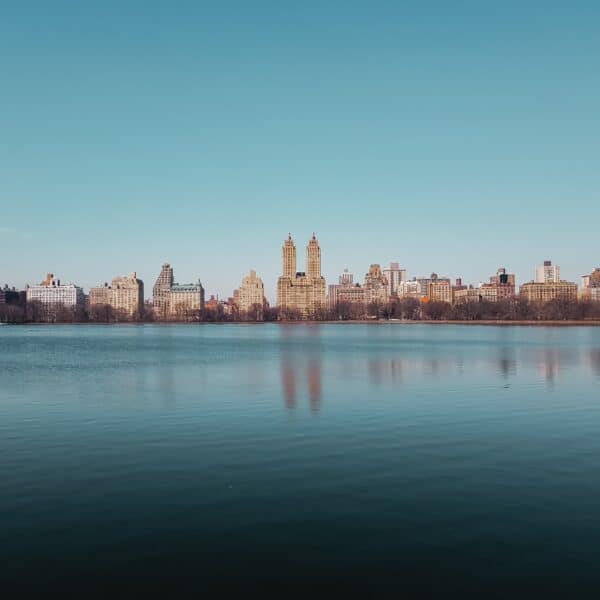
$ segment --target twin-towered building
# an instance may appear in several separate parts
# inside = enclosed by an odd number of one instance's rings
[[[284,243],[282,250],[283,274],[278,278],[277,289],[277,305],[279,309],[280,318],[294,317],[307,318],[315,316],[326,307],[326,285],[325,280],[321,273],[321,251],[316,237],[314,233],[306,248],[306,272],[296,272],[296,249],[290,233]]]

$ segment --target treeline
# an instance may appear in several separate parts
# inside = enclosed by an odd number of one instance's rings
[[[543,303],[530,302],[519,297],[492,302],[483,300],[476,302],[465,302],[452,305],[448,303],[436,301],[422,302],[414,298],[398,299],[384,305],[375,303],[365,307],[343,304],[337,306],[330,318],[337,320],[350,320],[359,318],[382,319],[471,321],[484,320],[513,321],[548,321],[571,320],[589,320],[600,319],[600,303],[581,300],[574,301],[558,299]]]
[[[333,309],[322,309],[310,315],[309,320],[320,321],[387,320],[436,321],[580,321],[600,319],[600,302],[555,300],[544,303],[534,303],[518,298],[492,302],[466,302],[453,305],[443,302],[421,302],[416,299],[394,299],[386,304],[374,303],[367,305],[352,303],[340,303]],[[58,305],[48,307],[34,301],[25,305],[7,304],[0,305],[0,323],[63,323],[186,322],[190,323],[299,321],[306,319],[300,312],[292,310],[280,311],[274,307],[256,307],[245,313],[235,310],[226,310],[223,305],[178,314],[173,318],[164,319],[157,316],[149,305],[145,310],[132,318],[108,305],[74,308]]]
[[[151,305],[145,305],[144,310],[132,316],[107,304],[81,307],[71,307],[60,304],[48,305],[35,301],[24,304],[0,304],[0,323],[22,324],[29,323],[115,323],[189,322],[253,322],[274,321],[278,319],[277,309],[256,307],[246,312],[235,310],[228,313],[223,305],[190,311],[181,310],[166,318],[156,314]]]

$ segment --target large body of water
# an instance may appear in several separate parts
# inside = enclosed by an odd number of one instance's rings
[[[0,326],[0,583],[49,590],[58,585],[89,590],[102,586],[117,589],[225,585],[248,589],[264,584],[292,590],[372,590],[398,597],[408,591],[485,590],[487,594],[597,591],[600,581],[600,328],[554,328],[406,325],[234,325],[186,326]]]

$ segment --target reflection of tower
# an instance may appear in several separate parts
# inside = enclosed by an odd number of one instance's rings
[[[308,380],[308,388],[310,404],[312,410],[319,410],[321,398],[321,369],[320,360],[315,357],[310,359],[307,370]]]
[[[285,404],[286,408],[290,409],[295,407],[296,402],[295,375],[293,364],[288,357],[282,360],[281,371],[281,378]]]
[[[308,278],[319,278],[321,274],[321,263],[320,248],[314,232],[308,244],[306,250],[306,274]]]
[[[283,266],[283,277],[294,278],[296,271],[296,248],[291,237],[289,233],[287,241],[286,239],[282,248]]]

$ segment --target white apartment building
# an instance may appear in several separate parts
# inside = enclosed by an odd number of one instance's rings
[[[398,262],[391,262],[389,268],[383,269],[383,273],[387,280],[388,284],[388,295],[397,295],[398,293],[400,284],[405,281],[407,277],[405,269],[401,269]]]
[[[36,301],[46,306],[53,305],[62,305],[69,307],[83,306],[85,298],[82,288],[72,284],[62,285],[59,279],[55,279],[54,274],[48,273],[44,281],[37,285],[26,287],[26,299],[28,303]]]
[[[552,261],[544,261],[543,265],[536,267],[535,279],[535,283],[560,283],[560,267],[556,265],[552,265]]]

